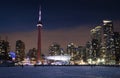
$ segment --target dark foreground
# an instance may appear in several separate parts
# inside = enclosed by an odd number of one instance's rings
[[[22,67],[0,67],[0,78],[120,78],[120,67],[114,67],[98,66],[35,66],[37,67],[33,66],[26,66]]]

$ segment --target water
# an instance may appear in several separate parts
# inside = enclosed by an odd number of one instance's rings
[[[120,78],[120,67],[111,67],[97,66],[93,67],[89,66],[40,66],[36,67],[30,66],[27,66],[23,67],[0,67],[0,78]]]

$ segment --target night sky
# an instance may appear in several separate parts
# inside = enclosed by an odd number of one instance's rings
[[[37,29],[38,15],[40,4],[41,6],[42,10],[42,21],[43,25],[42,42],[43,49],[47,49],[42,51],[47,51],[48,46],[53,42],[59,42],[62,46],[64,41],[65,42],[64,45],[66,45],[70,42],[75,42],[75,43],[80,45],[84,45],[87,40],[88,40],[90,35],[89,34],[91,28],[93,28],[98,25],[102,25],[102,20],[107,19],[113,20],[115,31],[119,31],[120,27],[120,4],[119,0],[1,0],[0,3],[0,34],[4,40],[5,35],[6,36],[8,36],[8,39],[13,47],[12,49],[14,49],[15,44],[15,40],[21,39],[22,40],[26,43],[26,52],[29,48],[36,47],[37,41]],[[28,46],[30,43],[34,45]]]

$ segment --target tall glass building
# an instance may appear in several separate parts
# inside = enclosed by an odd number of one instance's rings
[[[9,55],[8,54],[10,50],[9,42],[4,40],[0,40],[0,60],[8,60],[9,59]]]
[[[25,56],[25,45],[23,41],[19,40],[17,40],[16,43],[16,61],[19,62],[24,60]]]
[[[92,56],[92,60],[96,61],[99,57],[100,59],[100,51],[102,39],[102,27],[100,26],[96,26],[95,28],[91,30],[91,46]]]
[[[103,29],[104,41],[104,45],[106,49],[106,63],[113,64],[115,63],[115,52],[114,45],[115,47],[114,42],[114,37],[113,39],[114,33],[113,22],[110,20],[103,20]]]

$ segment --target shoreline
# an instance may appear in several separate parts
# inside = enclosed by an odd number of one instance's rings
[[[36,67],[58,67],[56,66],[61,67],[72,67],[73,66],[78,67],[81,66],[79,67],[86,66],[90,67],[88,66],[92,67],[96,67],[100,66],[101,68],[101,66],[106,67],[120,67],[120,65],[0,65],[0,67],[31,67],[29,66]]]

